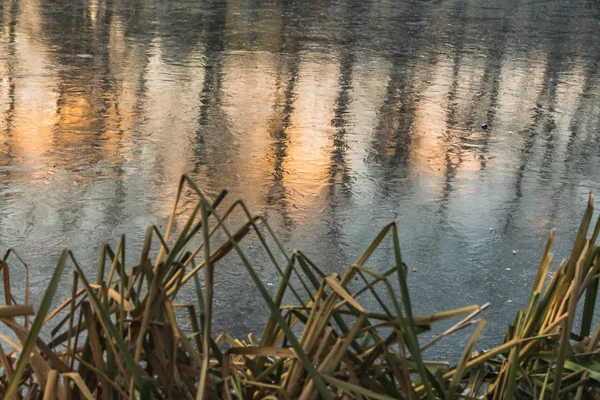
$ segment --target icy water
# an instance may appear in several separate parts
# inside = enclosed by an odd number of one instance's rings
[[[338,272],[357,259],[383,225],[392,220],[397,221],[417,314],[491,301],[483,347],[499,342],[515,311],[523,307],[548,231],[557,227],[556,259],[567,256],[590,190],[600,195],[600,2],[594,0],[314,1],[221,1],[1,0],[0,5],[0,250],[16,247],[30,266],[34,298],[39,298],[62,248],[69,246],[89,271],[93,271],[100,242],[115,243],[120,233],[126,233],[133,258],[149,223],[165,224],[180,174],[187,173],[209,194],[227,187],[233,198],[243,197],[254,212],[266,213],[287,248],[301,248],[327,272]],[[265,309],[238,265],[221,272],[218,327],[240,333],[256,329]],[[257,259],[264,280],[275,279],[272,269]],[[375,268],[386,269],[392,260],[387,254]],[[14,271],[13,280],[23,279],[22,272]]]

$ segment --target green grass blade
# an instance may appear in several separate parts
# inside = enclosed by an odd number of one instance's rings
[[[45,318],[49,310],[62,276],[67,259],[68,261],[69,250],[65,249],[62,253],[53,274],[48,283],[48,286],[43,297],[39,308],[23,346],[11,379],[5,393],[5,398],[11,399],[16,396],[21,377],[28,362],[44,323]]]

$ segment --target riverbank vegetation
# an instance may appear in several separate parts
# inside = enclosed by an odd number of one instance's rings
[[[600,222],[593,223],[593,197],[588,203],[569,259],[555,266],[551,249],[555,234],[550,232],[526,307],[514,316],[501,346],[483,351],[477,341],[486,325],[486,304],[414,316],[408,288],[409,271],[403,261],[395,223],[384,227],[357,262],[341,273],[326,273],[300,251],[286,252],[263,217],[252,215],[242,201],[223,207],[224,192],[212,199],[203,194],[190,179],[182,177],[166,233],[151,225],[134,266],[127,264],[124,236],[114,248],[103,244],[94,278],[90,277],[87,266],[79,265],[69,249],[64,250],[42,299],[32,306],[27,268],[12,249],[0,263],[4,303],[0,308],[0,319],[5,327],[0,335],[0,392],[4,398],[52,399],[131,398],[244,399],[416,399],[489,398],[493,399],[592,398],[600,397],[600,328],[594,319],[599,282],[600,252],[596,243],[600,229]],[[267,311],[263,331],[239,339],[214,330],[214,315],[229,310],[214,310],[215,271],[232,263],[235,258],[264,302]],[[427,360],[423,352],[450,335],[469,335],[459,361],[454,364]],[[270,265],[258,267],[243,244],[250,240],[259,244]],[[266,267],[278,272],[280,283],[271,287],[260,277]],[[391,268],[374,262],[376,252],[384,250],[394,255]],[[444,320],[448,328],[432,336],[431,325]],[[68,285],[70,297],[63,301],[57,297],[58,287]],[[25,282],[10,280],[21,267]],[[17,286],[24,297],[18,302]]]

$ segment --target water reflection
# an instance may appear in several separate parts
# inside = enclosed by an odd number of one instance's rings
[[[141,242],[146,223],[165,221],[179,174],[190,173],[209,193],[225,188],[246,199],[253,210],[267,213],[286,242],[305,249],[330,272],[355,259],[380,227],[393,218],[400,224],[405,255],[416,276],[412,283],[419,312],[485,301],[494,302],[489,339],[503,329],[507,314],[522,306],[524,296],[514,290],[530,281],[545,235],[551,227],[559,227],[557,258],[566,255],[588,191],[600,192],[597,170],[600,166],[599,7],[596,1],[496,2],[486,0],[402,2],[344,0],[319,2],[213,0],[202,2],[180,0],[168,2],[95,0],[86,2],[17,0],[0,2],[0,247],[16,246],[34,266],[34,282],[44,282],[61,247],[70,245],[85,262],[93,260],[98,244],[125,231],[133,244]],[[232,272],[225,279],[240,292],[248,314],[262,313],[240,275]],[[520,247],[519,257],[512,256],[512,247]],[[222,324],[235,323],[225,315]]]

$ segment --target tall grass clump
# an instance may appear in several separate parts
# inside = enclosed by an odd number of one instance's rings
[[[408,270],[402,259],[396,224],[385,226],[357,261],[340,274],[326,274],[300,251],[286,253],[263,217],[252,215],[241,200],[220,208],[225,192],[211,200],[185,176],[181,179],[168,227],[163,235],[155,226],[148,227],[137,265],[126,266],[124,236],[113,250],[108,244],[102,247],[95,279],[88,278],[70,250],[64,250],[37,310],[32,306],[26,277],[24,303],[19,305],[12,293],[11,268],[23,261],[10,249],[0,263],[4,300],[0,310],[0,320],[12,334],[0,334],[0,392],[5,399],[131,399],[135,398],[196,399],[471,399],[475,398],[508,399],[600,398],[600,328],[593,325],[599,282],[600,252],[596,242],[600,228],[598,221],[587,238],[592,223],[593,201],[591,195],[571,255],[551,275],[553,232],[549,236],[525,311],[519,311],[510,325],[503,344],[487,351],[477,351],[477,343],[486,322],[483,306],[476,305],[419,316],[414,315],[407,284]],[[237,257],[269,312],[262,333],[243,340],[213,331],[215,272],[227,255]],[[424,360],[423,352],[451,333],[465,334],[467,326],[472,333],[457,365]],[[281,282],[274,292],[263,283],[255,266],[240,244],[250,235],[261,244]],[[367,261],[381,247],[393,250],[394,260],[391,268],[368,268]],[[435,322],[456,319],[453,326],[426,341],[422,336]],[[70,297],[56,305],[57,287],[69,285]],[[193,305],[180,301],[182,291],[195,292]]]

